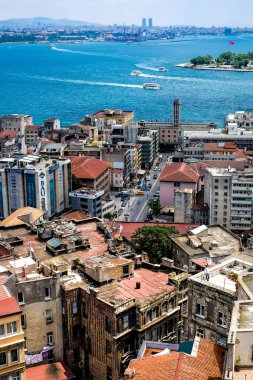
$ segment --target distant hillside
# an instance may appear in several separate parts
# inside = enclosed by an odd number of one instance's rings
[[[37,17],[35,18],[22,18],[16,19],[0,20],[0,27],[5,26],[9,27],[20,26],[24,27],[27,26],[31,27],[34,26],[44,26],[42,25],[49,26],[78,26],[82,25],[87,26],[94,25],[98,25],[100,24],[86,22],[86,21],[73,20],[65,19],[54,19],[43,17]]]

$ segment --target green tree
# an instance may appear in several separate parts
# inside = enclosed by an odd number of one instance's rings
[[[232,62],[235,56],[235,53],[228,51],[226,52],[224,52],[219,55],[216,60],[217,63],[222,65],[224,64],[228,65],[233,63]]]
[[[194,65],[207,65],[211,63],[212,61],[212,57],[211,55],[207,55],[205,56],[198,56],[194,58],[193,58],[189,61]]]
[[[114,212],[112,213],[113,212],[109,212],[103,215],[105,216],[102,216],[106,219],[110,220],[114,219],[117,215],[118,214]]]
[[[160,212],[161,206],[160,208],[160,203],[158,199],[151,199],[148,201],[148,205],[152,211],[153,216],[154,215],[158,215]]]
[[[137,229],[131,238],[131,242],[136,251],[140,253],[143,251],[147,253],[151,263],[160,263],[163,256],[164,257],[168,257],[169,251],[170,253],[171,243],[168,235],[179,233],[175,227],[170,227],[162,226],[156,225],[158,226],[145,226]]]

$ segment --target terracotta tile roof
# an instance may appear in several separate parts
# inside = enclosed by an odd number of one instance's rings
[[[125,237],[126,239],[130,240],[132,235],[134,234],[137,229],[146,226],[163,226],[172,227],[174,226],[179,232],[181,234],[185,233],[189,228],[194,228],[198,226],[199,225],[193,224],[174,224],[166,223],[138,222],[115,222],[114,225],[113,222],[112,222],[108,224],[112,227],[112,224],[115,228],[117,227],[121,225],[122,225],[123,229],[121,233],[121,236]]]
[[[212,380],[220,380],[222,377],[225,353],[226,349],[212,342],[202,339],[201,338],[196,357],[182,353],[174,353],[164,356],[156,356],[133,360],[130,362],[129,367],[134,368],[135,372],[134,380]]]
[[[40,126],[30,125],[26,127],[26,131],[37,131],[43,128],[42,126]]]
[[[174,286],[168,285],[168,275],[163,272],[154,272],[150,270],[143,268],[134,270],[134,276],[103,286],[99,288],[99,298],[107,300],[115,300],[122,301],[130,299],[141,300],[152,295],[160,294],[170,292],[174,289]],[[136,283],[138,280],[140,283],[140,289],[136,289]]]
[[[95,179],[111,166],[108,162],[105,162],[92,157],[84,156],[78,156],[76,157],[68,157],[71,161],[71,168],[72,174],[74,174],[77,178],[82,179]]]
[[[79,210],[75,210],[77,211],[70,211],[65,214],[64,213],[63,219],[71,219],[79,221],[82,220],[87,219],[88,215],[88,214],[83,211]]]
[[[5,285],[6,282],[9,276],[7,272],[5,272],[0,274],[0,317],[2,316],[9,315],[17,313],[21,311],[20,307],[15,297],[13,297],[8,289]]]
[[[54,379],[61,380],[67,380],[74,379],[76,378],[66,364],[59,362],[54,363],[54,364],[57,368],[56,372],[53,369],[52,364],[45,364],[33,367],[27,368],[26,371],[26,380],[56,380]]]
[[[207,152],[225,152],[229,151],[234,152],[236,149],[236,144],[233,142],[228,142],[223,145],[225,146],[220,146],[216,143],[204,143],[204,151]]]
[[[4,131],[0,132],[0,141],[2,141],[6,139],[7,138],[14,138],[18,133],[17,131],[9,130],[11,129],[7,129]]]
[[[236,158],[239,159],[240,158],[241,159],[245,159],[246,161],[246,156],[244,152],[242,152],[244,151],[240,149],[236,149]]]
[[[186,163],[170,163],[165,166],[159,178],[161,182],[182,182],[193,183],[197,183],[199,179],[199,175],[191,166]]]

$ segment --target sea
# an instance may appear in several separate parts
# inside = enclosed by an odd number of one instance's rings
[[[175,97],[181,100],[181,121],[199,123],[214,121],[222,128],[226,114],[239,110],[253,109],[253,72],[237,72],[199,71],[173,66],[176,64],[188,62],[193,56],[210,54],[214,57],[225,51],[246,52],[253,49],[253,35],[246,36],[228,37],[211,36],[207,37],[183,37],[172,40],[157,40],[133,43],[99,42],[89,42],[82,44],[57,44],[53,46],[38,44],[0,44],[0,115],[15,113],[29,114],[33,116],[34,124],[41,124],[48,117],[58,117],[61,121],[61,125],[66,126],[80,121],[84,116],[102,109],[115,109],[134,110],[135,120],[164,121],[172,120],[172,104]],[[153,90],[143,89],[143,83],[159,83],[161,90]],[[140,76],[130,75],[134,69],[143,72]],[[158,71],[160,66],[167,67],[167,72]],[[236,44],[228,45],[231,37]]]

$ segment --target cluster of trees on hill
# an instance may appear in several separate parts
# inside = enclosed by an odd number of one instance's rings
[[[198,56],[190,60],[191,63],[196,66],[197,65],[203,65],[216,64],[217,66],[224,65],[230,65],[236,68],[246,67],[251,60],[253,60],[253,51],[249,51],[248,53],[241,53],[237,54],[229,51],[221,53],[215,60],[211,55],[202,56]]]

